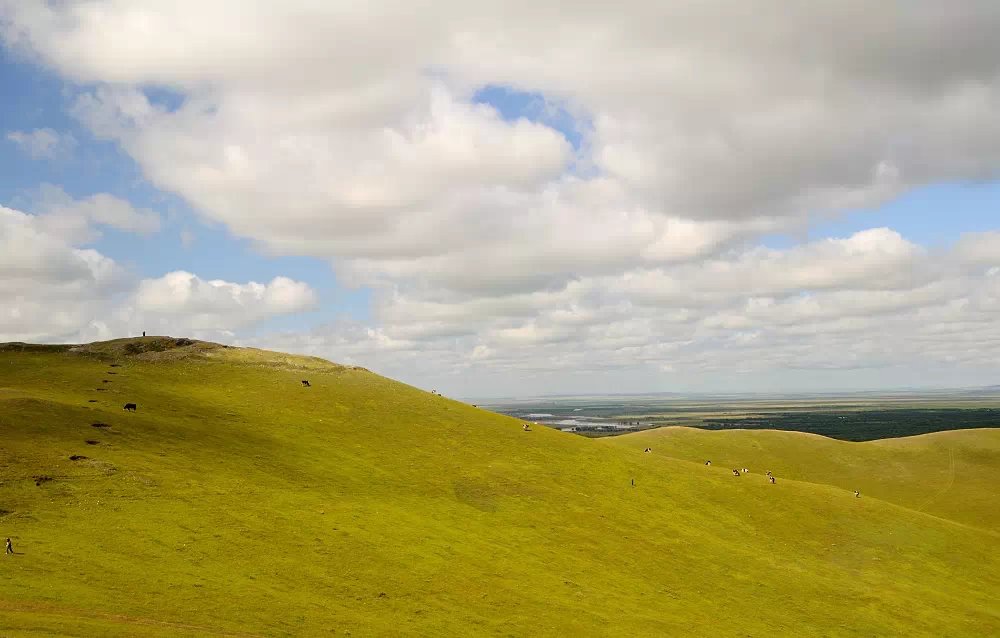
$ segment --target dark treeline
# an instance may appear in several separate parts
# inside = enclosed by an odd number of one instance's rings
[[[917,435],[945,430],[1000,427],[1000,409],[990,408],[973,409],[896,409],[835,412],[790,412],[742,418],[711,418],[696,426],[712,430],[735,429],[768,429],[806,432],[849,441],[864,441]]]

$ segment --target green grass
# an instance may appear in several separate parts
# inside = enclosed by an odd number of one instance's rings
[[[671,458],[665,438],[643,455],[641,439],[592,440],[539,427],[528,434],[514,421],[356,369],[308,358],[149,339],[97,344],[84,352],[65,349],[0,349],[0,511],[0,536],[12,536],[18,555],[0,560],[0,636],[70,635],[153,636],[245,635],[752,636],[986,636],[1000,632],[997,498],[988,476],[997,466],[995,430],[920,437],[925,454],[887,442],[859,444],[875,451],[831,462],[826,439],[799,435],[803,443],[775,444],[774,459],[791,458],[777,485],[729,476],[720,450],[714,467],[705,468],[698,441]],[[953,488],[966,496],[958,506],[941,497],[919,503],[922,483],[878,478],[868,460],[896,460],[922,482],[928,459],[956,458]],[[838,480],[816,480],[813,464],[838,468]],[[844,487],[857,481],[866,497],[856,500]],[[123,412],[124,402],[138,403],[138,413]],[[669,428],[635,435],[664,437]],[[721,440],[731,432],[699,432]]]
[[[996,473],[1000,466],[1000,429],[955,430],[910,437],[861,442],[841,441],[807,433],[766,430],[736,430],[714,431],[682,427],[669,427],[602,440],[617,447],[640,451],[649,446],[655,455],[699,463],[712,459],[714,467],[730,473],[733,468],[749,468],[748,481],[762,481],[766,471],[771,470],[779,480],[793,480],[834,486],[853,494],[854,490],[904,507],[995,532],[1000,532],[1000,513],[996,485]]]

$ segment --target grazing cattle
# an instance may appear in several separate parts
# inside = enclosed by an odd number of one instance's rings
[[[740,471],[737,469],[733,469],[732,471],[734,476],[740,476]]]
[[[648,447],[644,449],[644,453],[651,453],[651,448]]]
[[[123,407],[123,409],[127,411],[131,411],[135,412],[137,409],[137,405],[133,403],[126,403]]]
[[[5,549],[5,553],[8,555],[12,555],[14,554],[14,550],[13,550],[11,538],[7,537],[5,541],[6,548]]]
[[[774,484],[775,482],[775,478],[772,474],[772,476],[769,476],[769,480],[771,484]]]
[[[856,490],[854,492],[855,497],[858,498],[860,497],[860,492]]]
[[[770,476],[772,474],[770,470],[767,470],[766,473],[766,475]]]
[[[304,387],[311,387],[311,385],[309,381],[307,380],[302,380],[301,383]]]
[[[747,468],[743,468],[742,471],[742,473],[749,473],[749,469]]]
[[[531,430],[529,425],[525,423],[525,424],[522,425],[523,430],[527,432],[530,432]]]
[[[706,460],[705,465],[707,466],[711,466],[712,462],[710,460]]]

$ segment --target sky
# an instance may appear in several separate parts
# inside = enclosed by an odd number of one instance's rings
[[[1000,384],[1000,42],[1000,5],[992,0],[883,2],[844,0],[778,4],[687,0],[564,3],[370,2],[190,0],[0,0],[0,341],[72,343],[139,335],[143,331],[321,356],[458,397],[504,397],[567,393],[843,391]]]

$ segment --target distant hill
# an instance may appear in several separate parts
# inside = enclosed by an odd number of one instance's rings
[[[1000,385],[993,385],[991,386],[987,386],[979,388],[970,389],[963,392],[968,395],[998,396],[1000,396]]]
[[[756,478],[769,469],[783,480],[794,480],[834,486],[848,491],[859,490],[866,496],[874,497],[911,509],[1000,533],[1000,517],[994,474],[1000,466],[1000,429],[953,430],[917,436],[858,442],[837,440],[807,433],[769,430],[733,430],[715,431],[684,427],[666,427],[604,439],[609,444],[633,451],[650,447],[660,456],[701,463],[707,460],[728,469],[748,467]]]
[[[707,432],[675,434],[669,428],[610,440],[592,440],[539,427],[525,433],[521,422],[383,378],[369,371],[310,358],[169,337],[151,337],[73,346],[0,345],[0,537],[11,536],[16,554],[0,560],[0,636],[309,636],[313,635],[696,636],[984,636],[1000,634],[998,500],[992,479],[997,468],[997,432],[989,429],[857,445],[795,434]],[[729,463],[773,463],[780,479],[772,486],[757,472],[734,478]]]

